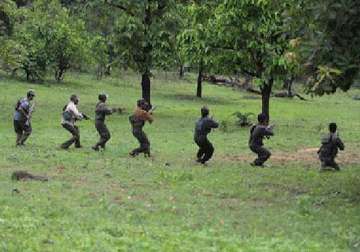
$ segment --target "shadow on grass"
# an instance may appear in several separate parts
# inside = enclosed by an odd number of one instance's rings
[[[231,100],[217,97],[205,97],[201,98],[194,96],[196,95],[184,94],[160,94],[159,96],[164,97],[162,98],[180,101],[195,102],[207,104],[218,105],[229,105],[235,103]]]

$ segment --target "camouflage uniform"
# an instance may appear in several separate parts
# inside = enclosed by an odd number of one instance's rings
[[[131,156],[136,156],[140,154],[140,153],[144,153],[146,156],[150,156],[150,143],[143,129],[144,125],[147,120],[150,124],[151,123],[153,122],[153,118],[151,114],[145,110],[139,107],[137,107],[133,115],[129,117],[129,120],[132,126],[132,132],[134,137],[139,141],[140,145],[140,147],[135,149],[131,152],[130,153]]]
[[[319,158],[321,162],[321,170],[326,169],[326,167],[330,167],[335,169],[336,170],[340,170],[340,168],[336,162],[335,163],[335,159],[338,153],[338,149],[342,150],[346,149],[342,141],[339,136],[335,133],[330,133],[322,139],[322,145],[319,150],[318,152]]]
[[[220,127],[219,126],[219,124],[212,119],[207,116],[199,119],[196,123],[195,128],[194,139],[195,143],[199,146],[199,149],[197,153],[197,161],[202,163],[203,164],[210,160],[213,155],[214,151],[214,148],[212,144],[208,139],[207,136],[211,131],[211,129]]]
[[[266,137],[272,136],[274,135],[272,129],[266,126],[262,125],[256,125],[252,127],[250,132],[249,147],[250,148],[252,152],[256,153],[258,156],[258,158],[254,160],[253,165],[258,166],[263,166],[264,163],[269,159],[271,155],[270,151],[263,147],[263,139]]]
[[[96,105],[95,116],[95,126],[100,136],[100,139],[98,143],[94,146],[93,145],[93,149],[98,150],[99,148],[100,147],[104,149],[107,142],[110,140],[111,136],[109,131],[105,123],[105,119],[107,115],[111,115],[113,112],[113,110],[107,107],[106,103],[102,101],[101,101]]]
[[[18,102],[15,108],[14,119],[14,129],[17,135],[16,141],[16,145],[24,145],[25,142],[31,134],[32,132],[31,122],[30,120],[33,108],[31,103],[29,99],[27,98],[23,98],[18,101]]]

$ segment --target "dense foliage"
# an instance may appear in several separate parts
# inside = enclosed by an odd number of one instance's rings
[[[106,0],[83,1],[77,0],[3,0],[0,4],[0,65],[2,70],[14,75],[26,76],[29,81],[42,80],[50,73],[57,81],[61,81],[69,70],[86,71],[100,78],[111,74],[114,69],[132,69],[141,76],[142,97],[150,101],[151,79],[154,70],[178,71],[181,78],[184,74],[184,66],[198,74],[196,96],[202,97],[202,84],[205,74],[215,74],[231,76],[241,76],[253,80],[253,84],[259,88],[262,94],[263,112],[269,114],[269,103],[273,87],[278,83],[290,83],[296,78],[305,80],[307,92],[314,94],[321,95],[335,92],[338,88],[347,91],[358,77],[360,53],[358,45],[360,41],[360,2],[352,0],[337,1],[331,0],[317,2],[306,0],[296,1],[292,0],[278,1],[263,0],[225,1],[212,1],[148,0],[144,1]]]

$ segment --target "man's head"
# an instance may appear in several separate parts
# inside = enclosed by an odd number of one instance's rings
[[[104,93],[101,93],[101,95],[100,93],[98,97],[99,101],[106,102],[106,101],[108,97],[108,95]]]
[[[258,115],[258,121],[260,124],[264,124],[268,123],[268,116],[266,114],[262,113]]]
[[[331,133],[335,133],[337,130],[337,124],[335,123],[330,123],[329,126],[329,130]]]
[[[70,101],[74,102],[75,106],[76,105],[79,103],[79,99],[77,95],[75,94],[73,94],[72,96],[71,94]]]
[[[27,93],[27,97],[29,100],[33,100],[35,96],[35,91],[33,90],[29,90]]]
[[[208,116],[210,111],[209,110],[206,106],[205,106],[201,108],[201,116],[203,117],[207,117]]]

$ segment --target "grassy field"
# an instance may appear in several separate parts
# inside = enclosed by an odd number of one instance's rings
[[[138,145],[131,133],[128,118],[140,94],[139,81],[136,77],[125,75],[121,78],[96,81],[90,76],[73,74],[63,83],[30,84],[4,77],[0,77],[0,251],[287,251],[360,251],[360,142],[360,101],[351,100],[352,96],[360,94],[359,90],[304,101],[275,98],[271,101],[272,122],[276,124],[276,136],[266,143],[274,154],[269,163],[272,167],[262,169],[250,167],[249,163],[255,157],[247,148],[248,129],[235,128],[231,114],[237,111],[259,113],[260,99],[249,94],[209,85],[204,85],[204,99],[194,98],[195,84],[190,81],[178,81],[170,78],[154,79],[152,91],[153,103],[158,106],[154,123],[145,127],[152,144],[153,157],[149,160],[143,157],[129,158],[127,153]],[[126,107],[127,113],[110,117],[107,124],[113,135],[105,152],[95,153],[89,148],[99,139],[92,121],[79,122],[84,149],[60,150],[59,145],[70,137],[60,125],[61,110],[73,92],[80,96],[80,110],[92,115],[100,91],[110,93],[109,105]],[[214,158],[206,168],[194,162],[196,148],[192,140],[194,123],[202,105],[208,105],[217,121],[227,121],[227,129],[217,130],[210,136],[216,148]],[[318,173],[319,164],[315,153],[322,135],[330,121],[336,121],[347,148],[339,157],[342,172]],[[14,103],[30,88],[37,90],[36,111],[33,117],[33,134],[24,148],[16,148],[12,122]],[[14,182],[9,178],[14,170],[27,170],[33,173],[47,175],[50,182]]]

